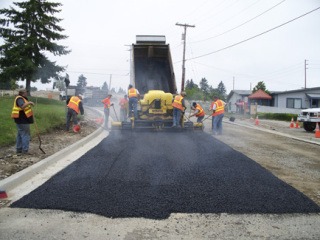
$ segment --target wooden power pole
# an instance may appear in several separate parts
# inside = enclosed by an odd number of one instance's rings
[[[184,27],[183,41],[184,41],[183,53],[182,68],[182,75],[181,88],[181,92],[184,91],[185,75],[185,57],[186,41],[186,33],[187,27],[194,27],[196,26],[192,25],[176,23],[177,26],[181,26]]]

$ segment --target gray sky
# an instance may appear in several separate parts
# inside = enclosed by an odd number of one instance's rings
[[[268,90],[273,91],[283,91],[304,88],[305,82],[304,60],[307,60],[307,87],[320,87],[320,9],[295,20],[290,21],[320,7],[320,0],[192,0],[113,0],[66,0],[62,1],[53,0],[62,3],[61,12],[58,16],[63,19],[59,24],[65,29],[64,34],[70,37],[58,43],[69,47],[73,51],[68,55],[56,58],[58,65],[68,65],[67,72],[70,76],[71,84],[75,84],[82,73],[87,78],[88,86],[101,86],[105,81],[109,84],[111,74],[111,87],[120,88],[127,88],[129,83],[130,61],[129,45],[135,42],[135,35],[166,35],[166,41],[170,44],[178,90],[181,86],[183,43],[181,37],[184,29],[175,23],[195,25],[195,28],[187,28],[186,63],[186,80],[191,79],[198,84],[202,78],[206,78],[211,86],[216,88],[220,81],[224,82],[228,94],[232,89],[247,90],[254,87],[259,81],[264,81]],[[8,7],[13,1],[1,0],[0,7]],[[38,88],[43,89],[50,88],[52,84],[43,85],[37,84]]]

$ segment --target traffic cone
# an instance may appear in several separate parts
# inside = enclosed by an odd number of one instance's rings
[[[315,133],[315,138],[320,138],[320,131],[319,126],[320,124],[318,123],[316,123],[317,125]]]
[[[294,122],[293,118],[291,119],[290,128],[294,128]]]
[[[4,199],[8,197],[6,192],[5,191],[0,189],[0,199]]]
[[[300,125],[297,119],[296,123],[295,128],[300,128]]]
[[[255,121],[255,125],[258,126],[259,124],[259,119],[257,114]]]

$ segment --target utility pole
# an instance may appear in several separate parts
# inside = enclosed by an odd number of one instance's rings
[[[184,27],[184,33],[182,38],[184,42],[183,52],[182,69],[182,77],[181,88],[181,92],[184,91],[185,75],[185,57],[186,41],[186,33],[187,27],[195,27],[195,25],[191,25],[185,24],[176,23],[177,26],[181,26]]]
[[[306,85],[307,78],[306,74],[307,70],[306,72],[307,68],[307,64],[308,66],[307,61],[306,59],[304,62],[305,79],[305,90],[307,88]]]

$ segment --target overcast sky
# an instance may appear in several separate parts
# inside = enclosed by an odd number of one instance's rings
[[[135,35],[166,35],[166,42],[170,45],[178,91],[181,87],[183,44],[181,39],[184,28],[175,23],[187,24],[196,26],[187,28],[186,55],[186,80],[191,79],[198,84],[202,78],[206,78],[211,86],[216,88],[220,81],[224,83],[228,93],[232,90],[251,90],[259,81],[263,81],[269,91],[282,91],[299,89],[305,87],[305,60],[307,60],[306,81],[306,87],[320,87],[320,8],[320,0],[176,0],[66,0],[62,1],[52,0],[63,4],[59,17],[63,19],[59,24],[66,30],[62,33],[70,37],[58,43],[69,47],[72,51],[69,55],[62,56],[56,59],[58,65],[68,66],[66,71],[70,76],[71,84],[75,85],[81,73],[87,78],[88,86],[102,86],[103,82],[109,83],[111,78],[111,87],[120,88],[127,88],[130,80],[130,45],[135,42]],[[13,1],[1,0],[0,8],[11,6]],[[52,84],[43,85],[37,84],[38,89],[50,88]]]

